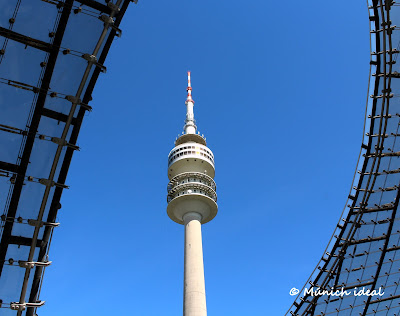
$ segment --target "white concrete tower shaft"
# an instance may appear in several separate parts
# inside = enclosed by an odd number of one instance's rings
[[[196,212],[189,212],[183,216],[185,228],[185,242],[184,265],[184,293],[183,316],[207,316],[205,289],[204,269],[202,244],[201,223],[201,215]]]
[[[188,83],[186,105],[186,117],[183,135],[176,140],[174,149],[170,153],[168,157],[168,176],[170,180],[167,188],[168,192],[167,201],[167,213],[172,220],[185,226],[184,267],[184,293],[183,316],[207,316],[204,270],[201,225],[208,222],[214,218],[218,212],[216,189],[216,185],[213,179],[215,174],[214,159],[213,153],[206,145],[205,139],[196,133],[197,129],[195,122],[193,110],[194,102],[191,95],[190,71],[188,74]]]

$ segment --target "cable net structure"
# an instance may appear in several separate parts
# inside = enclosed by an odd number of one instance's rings
[[[370,25],[371,55],[370,80],[363,139],[358,164],[350,194],[340,220],[322,258],[286,315],[374,315],[378,316],[389,315],[400,315],[400,215],[398,211],[400,182],[400,60],[398,60],[400,44],[400,24],[400,4],[393,1],[375,0],[367,0]]]
[[[61,208],[60,200],[63,190],[69,187],[65,183],[68,170],[74,151],[80,149],[75,145],[85,112],[90,110],[91,95],[100,72],[105,72],[104,61],[114,38],[121,35],[119,25],[131,0],[98,1],[92,0],[6,0],[0,6],[0,190],[1,225],[0,232],[0,315],[35,315],[38,308],[45,303],[39,297],[45,267],[50,266],[49,249],[53,231],[60,224],[56,222],[57,211]]]

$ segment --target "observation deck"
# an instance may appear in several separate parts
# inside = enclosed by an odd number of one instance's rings
[[[187,173],[182,173],[174,177],[169,183],[167,188],[168,192],[167,198],[167,202],[173,206],[178,202],[178,198],[181,202],[184,200],[188,200],[192,199],[197,200],[203,200],[211,210],[203,212],[203,218],[202,223],[205,223],[214,218],[217,212],[216,205],[217,200],[216,185],[213,179],[209,176],[203,173],[193,172],[185,172]],[[183,225],[183,220],[181,219],[184,214],[180,214],[180,216],[175,216],[172,212],[168,212],[169,216],[175,221]]]
[[[213,178],[215,174],[214,156],[212,152],[209,148],[204,145],[198,143],[192,142],[188,142],[177,146],[169,153],[168,158],[168,172],[169,180],[176,176],[180,172],[190,172],[192,171],[205,173],[206,174]],[[187,162],[191,161],[191,164],[184,163],[185,159]]]

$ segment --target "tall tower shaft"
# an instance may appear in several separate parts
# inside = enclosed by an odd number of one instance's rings
[[[194,104],[191,93],[190,71],[188,74],[188,81],[186,105],[187,111],[183,134],[176,140],[174,149],[168,155],[168,176],[170,180],[167,188],[168,192],[167,201],[167,213],[172,220],[185,226],[184,281],[184,293],[183,316],[207,316],[205,289],[201,225],[210,221],[216,216],[218,209],[217,204],[216,185],[213,179],[215,174],[214,159],[212,151],[207,147],[205,138],[198,134],[193,112]]]

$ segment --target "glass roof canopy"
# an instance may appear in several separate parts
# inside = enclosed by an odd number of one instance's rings
[[[322,258],[286,315],[378,315],[400,315],[400,216],[398,212],[400,181],[400,60],[398,60],[400,45],[400,23],[400,4],[391,1],[377,0],[368,0],[371,44],[371,62],[370,81],[363,140],[357,170],[354,177],[352,188],[340,220]],[[343,290],[349,292],[340,296],[324,295],[316,295],[309,290]],[[353,295],[356,287],[356,294],[361,289],[373,291],[381,289],[382,296]]]
[[[53,231],[59,225],[55,221],[63,188],[68,188],[65,182],[70,162],[74,151],[80,149],[75,145],[85,112],[91,110],[89,104],[93,89],[100,72],[105,72],[104,62],[114,37],[122,34],[118,27],[131,0],[96,1],[92,0],[9,0],[2,3],[0,13],[0,142],[2,149],[0,153],[0,207],[3,211],[1,216],[0,239],[0,315],[35,315],[37,308],[44,304],[39,298],[44,269],[51,264],[48,254]]]

